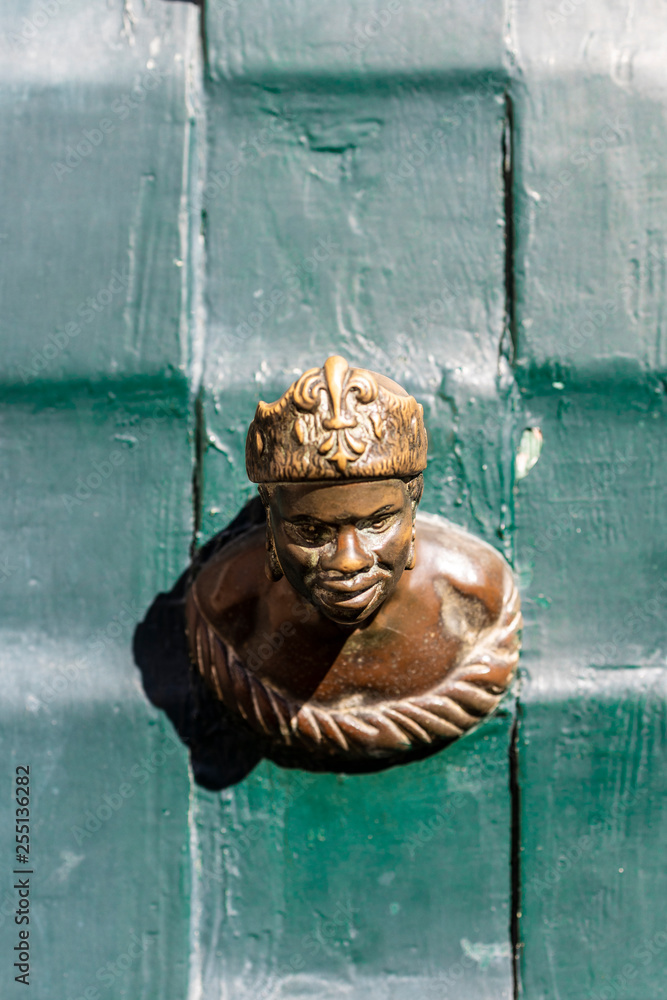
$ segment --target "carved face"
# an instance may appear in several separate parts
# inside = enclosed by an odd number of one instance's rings
[[[272,488],[269,501],[269,526],[280,566],[290,584],[328,618],[340,624],[354,625],[368,617],[393,593],[405,568],[410,568],[414,558],[414,520],[418,498],[412,499],[406,482],[399,479],[388,479],[326,484],[279,484]]]

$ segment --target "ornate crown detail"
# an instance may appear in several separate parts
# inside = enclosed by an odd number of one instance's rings
[[[416,475],[426,467],[427,442],[421,405],[401,388],[364,369],[350,368],[344,357],[332,356],[321,367],[308,370],[274,403],[259,402],[246,442],[246,465],[249,478],[255,482],[267,482],[363,478],[401,477]]]

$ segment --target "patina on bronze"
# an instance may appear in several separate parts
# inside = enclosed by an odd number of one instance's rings
[[[342,357],[331,357],[323,367],[305,372],[275,404],[260,403],[248,433],[246,453],[248,476],[257,483],[267,516],[266,527],[253,527],[229,543],[204,565],[189,587],[186,610],[191,656],[211,691],[263,739],[276,759],[303,767],[359,770],[365,761],[390,764],[439,749],[472,728],[494,710],[512,678],[518,658],[521,619],[518,595],[510,569],[496,550],[440,517],[416,513],[422,492],[427,443],[421,406],[397,384],[377,373],[350,367]]]

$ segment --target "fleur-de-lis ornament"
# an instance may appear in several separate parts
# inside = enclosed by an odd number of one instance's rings
[[[298,481],[308,479],[395,477],[417,475],[425,467],[427,445],[421,405],[397,385],[384,377],[365,370],[350,367],[344,358],[332,355],[321,368],[307,370],[279,400],[271,404],[260,402],[247,440],[246,459],[249,477],[256,482]]]

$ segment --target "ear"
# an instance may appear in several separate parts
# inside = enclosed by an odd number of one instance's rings
[[[277,582],[282,578],[284,574],[277,554],[269,510],[267,508],[266,537],[266,547],[265,570],[268,579],[273,582]]]
[[[407,490],[410,498],[412,510],[412,536],[407,560],[405,570],[412,570],[416,562],[416,526],[415,522],[417,513],[417,509],[422,496],[424,483],[422,473],[417,476],[412,478],[407,484]]]
[[[413,514],[412,535],[408,556],[405,567],[406,570],[411,570],[414,568],[416,561],[416,528]]]
[[[407,490],[411,501],[413,512],[413,518],[416,514],[417,508],[421,500],[423,494],[424,484],[423,474],[420,473],[407,482]]]

